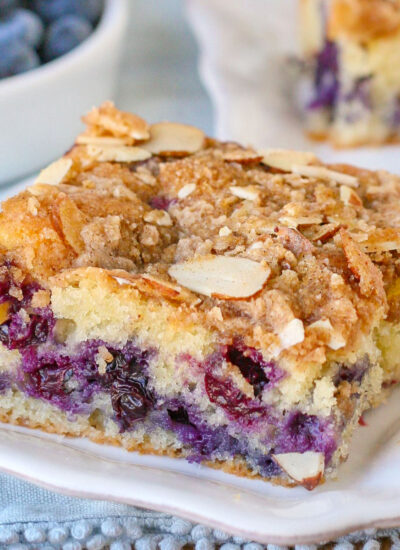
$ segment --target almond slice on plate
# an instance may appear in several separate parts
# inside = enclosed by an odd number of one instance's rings
[[[201,130],[193,126],[178,123],[166,122],[162,122],[151,125],[150,130],[150,140],[140,146],[153,154],[168,156],[181,156],[197,152],[204,146],[205,134]]]
[[[334,181],[336,183],[342,184],[351,187],[358,187],[358,180],[356,177],[329,169],[323,166],[315,165],[307,165],[293,164],[291,171],[294,173],[302,176],[319,178],[321,179]]]
[[[52,163],[40,172],[35,181],[33,185],[40,184],[56,185],[62,182],[62,181],[68,173],[72,166],[72,159],[68,158],[60,158],[60,159]]]
[[[209,296],[228,300],[246,298],[252,296],[262,289],[270,274],[270,268],[247,258],[221,256],[216,255],[212,256],[206,256],[173,265],[168,270],[169,275],[181,285],[193,291]]]
[[[309,451],[302,453],[295,452],[289,453],[283,453],[272,455],[272,457],[275,461],[287,474],[291,478],[309,490],[314,489],[319,483],[322,478],[324,471],[324,454],[319,452]]]
[[[87,145],[87,151],[88,155],[100,162],[120,162],[124,163],[135,162],[145,160],[151,156],[149,152],[141,148],[132,146],[111,146]]]
[[[292,171],[292,166],[298,164],[307,165],[318,161],[318,158],[311,152],[306,152],[281,149],[267,149],[259,151],[262,156],[261,162],[265,165],[285,171],[290,172]]]

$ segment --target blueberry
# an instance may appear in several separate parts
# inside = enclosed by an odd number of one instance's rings
[[[21,41],[32,47],[38,47],[42,39],[44,28],[43,24],[38,15],[26,9],[18,9],[9,17],[0,21],[0,44],[4,45],[10,43],[10,41],[15,40]]]
[[[31,3],[35,11],[46,21],[51,22],[66,15],[77,15],[85,18],[93,24],[95,24],[99,19],[103,10],[104,0],[32,0]]]
[[[0,0],[0,19],[4,17],[8,17],[12,12],[14,10],[18,7],[18,0]]]
[[[3,78],[25,72],[40,65],[40,60],[36,52],[29,46],[17,40],[15,40],[5,45],[0,45],[1,50],[0,61],[0,78]]]
[[[70,51],[81,43],[91,34],[92,28],[90,24],[83,18],[73,15],[68,15],[50,24],[47,30],[44,42],[43,51],[43,56],[45,61],[49,61],[59,57]]]

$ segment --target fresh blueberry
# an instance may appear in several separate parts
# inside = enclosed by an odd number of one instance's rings
[[[50,22],[66,15],[77,15],[85,18],[93,24],[95,24],[99,19],[103,10],[104,0],[31,0],[32,8],[45,20]]]
[[[8,17],[12,12],[14,10],[18,7],[18,0],[0,0],[0,19],[5,18],[3,17]]]
[[[9,17],[0,21],[0,44],[7,44],[14,40],[25,42],[26,44],[35,48],[38,47],[42,39],[44,29],[44,25],[38,15],[26,9],[18,9]]]
[[[40,65],[40,60],[36,52],[28,45],[22,42],[16,40],[5,45],[1,45],[0,66],[0,78],[3,78],[25,72]]]
[[[83,18],[73,15],[68,15],[51,23],[47,30],[44,42],[43,51],[43,56],[45,61],[50,61],[65,54],[77,46],[87,38],[91,34],[92,28],[90,24]]]

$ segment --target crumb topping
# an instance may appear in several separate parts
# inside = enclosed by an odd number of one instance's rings
[[[310,153],[276,150],[260,152],[231,143],[222,143],[206,138],[200,130],[169,123],[150,126],[138,117],[119,111],[108,101],[85,117],[88,128],[58,166],[41,176],[31,188],[4,203],[0,219],[0,244],[9,260],[27,270],[46,287],[51,277],[65,270],[92,266],[115,271],[117,278],[130,284],[153,300],[169,300],[172,307],[187,309],[187,316],[215,330],[227,343],[240,334],[248,345],[264,350],[271,356],[278,355],[295,364],[322,364],[328,356],[346,351],[388,313],[386,293],[399,276],[400,222],[400,179],[383,171],[373,172],[344,165],[325,166]],[[207,263],[209,258],[244,259],[249,263],[218,261],[224,271],[222,279]],[[242,270],[248,267],[250,275],[247,280]],[[133,149],[145,152],[133,158]],[[198,266],[188,274],[187,265]]]

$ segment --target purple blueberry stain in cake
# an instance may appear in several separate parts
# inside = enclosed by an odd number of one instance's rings
[[[151,198],[149,205],[154,209],[167,211],[170,207],[172,205],[176,203],[176,199],[172,199],[162,195],[158,195]]]
[[[112,405],[121,431],[128,430],[133,427],[134,423],[145,418],[150,410],[154,407],[155,400],[153,395],[148,386],[148,378],[142,363],[135,358],[127,358],[123,352],[115,352],[113,361],[107,367],[107,376],[112,375],[112,381],[110,387]]]
[[[11,376],[9,372],[0,372],[0,395],[4,394],[11,386],[12,384]]]
[[[351,102],[356,101],[360,103],[365,109],[371,109],[371,82],[372,76],[368,75],[363,77],[357,78],[353,84],[352,89],[348,92],[344,94],[342,99],[347,102]]]
[[[255,397],[259,397],[262,393],[264,389],[269,389],[285,377],[285,372],[276,365],[275,361],[265,361],[261,353],[255,349],[244,345],[239,341],[235,341],[233,345],[227,347],[226,358],[229,362],[238,367],[242,375],[253,387]]]
[[[276,452],[283,453],[296,452],[303,453],[309,451],[322,452],[325,456],[326,463],[328,463],[337,447],[337,435],[334,425],[334,421],[330,418],[324,418],[304,413],[300,411],[291,411],[278,429],[279,431],[276,442]]]
[[[258,400],[252,399],[246,396],[239,388],[235,386],[232,380],[228,379],[224,379],[207,372],[204,379],[205,387],[206,392],[211,403],[212,403],[223,409],[230,419],[244,426],[249,427],[256,424],[260,421],[265,421],[269,411],[268,407],[261,405]]]
[[[334,383],[337,387],[341,382],[345,381],[350,383],[354,382],[361,383],[365,375],[371,366],[371,362],[368,356],[369,355],[365,355],[353,364],[350,365],[344,364],[339,365],[338,371],[334,378]]]
[[[307,106],[310,110],[325,108],[332,108],[337,101],[339,90],[338,67],[338,50],[337,46],[334,42],[327,40],[322,50],[316,55],[316,66],[314,82],[314,96]]]

